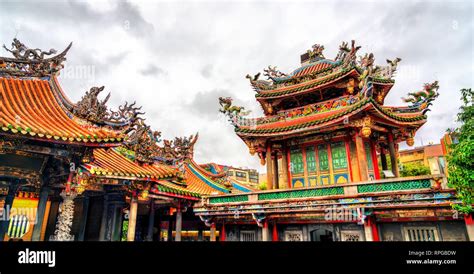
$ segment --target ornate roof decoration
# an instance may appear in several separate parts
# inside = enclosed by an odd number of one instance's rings
[[[110,97],[110,92],[103,101],[99,101],[98,96],[104,90],[104,86],[99,87],[93,87],[88,91],[85,94],[75,105],[71,105],[70,109],[73,114],[79,117],[98,124],[102,124],[117,127],[131,125],[139,120],[143,120],[144,119],[138,116],[145,114],[144,112],[140,112],[141,107],[135,107],[135,102],[129,105],[127,101],[123,106],[119,106],[119,110],[117,111],[108,110],[106,104]]]
[[[198,132],[194,135],[190,135],[189,137],[177,137],[173,140],[163,140],[163,146],[159,148],[156,159],[163,162],[170,163],[182,162],[187,159],[192,159],[194,152],[194,146],[198,138]]]
[[[264,76],[268,77],[267,78],[267,79],[271,79],[283,77],[288,76],[287,74],[280,72],[282,71],[277,70],[277,68],[276,66],[272,67],[269,65],[267,69],[264,69]]]
[[[48,58],[44,57],[57,53],[56,49],[51,49],[48,51],[44,51],[38,48],[34,49],[29,48],[19,41],[18,39],[14,38],[10,49],[3,45],[3,48],[12,54],[14,58],[0,57],[0,73],[4,73],[15,76],[35,76],[37,77],[53,75],[60,71],[64,67],[62,62],[66,61],[66,55],[72,45],[72,41],[64,51],[55,56]]]
[[[187,137],[177,137],[172,140],[163,140],[162,145],[160,145],[161,141],[161,132],[151,130],[150,126],[146,125],[143,119],[141,119],[126,131],[129,137],[125,140],[124,144],[125,148],[133,152],[133,156],[132,158],[140,163],[147,163],[149,164],[157,162],[173,165],[182,162],[187,159],[192,159],[194,151],[194,145],[198,138],[198,134]]]
[[[124,146],[135,153],[135,160],[141,163],[153,163],[156,156],[158,156],[158,152],[160,149],[157,144],[160,140],[161,132],[157,131],[152,131],[148,125],[146,125],[143,119],[140,119],[135,125],[127,130],[129,137],[124,141]]]
[[[339,47],[339,51],[335,59],[335,61],[341,62],[346,65],[351,65],[355,64],[356,56],[357,51],[362,47],[360,46],[355,46],[355,40],[351,40],[351,47],[349,50],[348,46],[348,42],[342,42],[340,46]]]
[[[423,90],[415,92],[408,93],[408,98],[402,98],[403,102],[412,103],[407,107],[413,111],[421,111],[424,115],[428,111],[430,111],[429,107],[432,105],[432,101],[433,101],[440,95],[437,91],[439,88],[438,81],[434,81],[433,83],[425,83],[423,89]]]
[[[339,50],[334,60],[326,59],[322,53],[324,46],[317,44],[309,51],[301,56],[302,66],[289,74],[278,71],[275,67],[269,66],[268,69],[264,69],[264,74],[269,80],[259,80],[260,72],[254,76],[247,75],[253,89],[257,92],[256,97],[260,99],[274,99],[281,97],[316,89],[322,84],[326,84],[337,81],[349,75],[359,77],[360,88],[364,96],[372,96],[371,84],[393,84],[393,78],[398,64],[402,58],[396,58],[393,60],[387,60],[387,66],[374,66],[374,55],[369,53],[359,57],[359,62],[357,62],[357,53],[361,47],[356,45],[353,39],[349,48],[349,42],[344,42],[339,46]],[[312,85],[313,82],[318,82],[320,85]],[[386,95],[382,94],[381,99]]]
[[[319,44],[316,44],[312,46],[312,50],[308,50],[307,53],[309,61],[309,62],[313,62],[318,61],[325,58],[323,54],[324,46]]]
[[[219,97],[219,103],[221,107],[219,111],[227,116],[228,116],[230,122],[235,125],[240,125],[245,124],[245,122],[250,120],[244,118],[244,116],[247,116],[252,111],[245,111],[244,107],[237,106],[233,106],[232,103],[233,99],[230,97]]]

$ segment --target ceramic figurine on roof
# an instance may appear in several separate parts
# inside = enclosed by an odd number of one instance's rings
[[[219,103],[221,107],[219,111],[227,116],[228,116],[229,120],[230,121],[234,124],[240,124],[245,123],[246,119],[242,118],[250,113],[250,111],[245,111],[244,107],[237,106],[233,106],[232,103],[233,99],[229,97],[219,97]]]
[[[20,60],[26,60],[43,61],[45,55],[47,56],[53,54],[57,52],[55,49],[50,49],[49,52],[43,51],[40,49],[32,49],[28,48],[16,38],[14,38],[12,43],[11,45],[11,49],[9,49],[4,45],[3,44],[4,49],[5,49],[11,53],[16,58]]]
[[[162,132],[150,130],[152,129],[142,121],[135,126],[129,133],[128,137],[124,143],[125,147],[135,153],[135,158],[138,162],[143,163],[154,163],[155,159],[159,150],[158,144],[156,144],[160,141],[161,133]]]
[[[316,44],[312,46],[312,50],[308,50],[307,53],[311,63],[319,60],[324,59],[323,50],[324,50],[324,46],[319,44]]]
[[[439,95],[437,91],[439,88],[438,81],[431,83],[426,83],[423,90],[421,91],[408,93],[409,97],[407,98],[402,98],[404,102],[411,103],[409,107],[411,109],[415,109],[421,110],[423,114],[429,111],[429,107],[432,103]]]
[[[77,116],[92,122],[113,127],[124,128],[127,133],[134,124],[144,120],[140,116],[145,114],[144,112],[140,112],[141,107],[135,107],[136,103],[128,104],[128,102],[120,106],[118,111],[108,110],[106,104],[110,97],[110,92],[103,101],[99,101],[98,96],[104,90],[104,86],[100,87],[93,87],[75,104],[69,104],[68,106],[70,111]]]
[[[3,45],[3,48],[12,54],[14,58],[0,57],[0,73],[5,72],[13,75],[22,76],[46,76],[58,73],[63,67],[62,63],[66,60],[65,56],[73,44],[71,42],[66,49],[58,55],[48,58],[45,57],[56,53],[57,51],[53,49],[46,51],[37,48],[35,49],[31,49],[26,46],[17,39],[14,38],[10,49]]]

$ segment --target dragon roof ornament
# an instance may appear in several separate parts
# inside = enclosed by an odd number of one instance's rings
[[[161,132],[152,130],[143,120],[138,120],[138,122],[132,127],[127,130],[128,137],[124,143],[125,148],[133,152],[134,154],[134,160],[140,163],[151,164],[155,162],[172,165],[183,162],[187,159],[192,159],[194,152],[194,146],[198,138],[198,134],[192,135],[188,137],[176,137],[172,140],[160,140]]]
[[[127,129],[128,137],[124,142],[124,146],[135,153],[135,160],[140,163],[145,163],[152,164],[160,149],[157,143],[160,142],[161,132],[151,130],[150,126],[146,125],[143,119],[140,119],[132,128]]]
[[[44,51],[38,48],[34,49],[28,47],[16,38],[14,38],[10,49],[3,45],[4,49],[12,54],[14,58],[0,57],[0,73],[4,72],[4,73],[15,76],[30,76],[37,77],[48,76],[56,74],[64,67],[63,62],[66,61],[66,55],[72,45],[72,41],[67,47],[67,48],[57,55],[47,58],[46,57],[57,53],[56,49],[51,49],[48,51]]]
[[[182,162],[188,159],[192,159],[194,154],[194,146],[197,141],[198,137],[198,132],[194,135],[190,135],[189,137],[177,137],[173,140],[163,140],[163,146],[159,148],[158,154],[156,159],[165,163],[172,164]]]
[[[355,40],[352,40],[350,46],[348,42],[342,42],[338,52],[334,60],[326,59],[323,54],[324,46],[316,44],[302,56],[302,63],[304,60],[304,65],[296,70],[292,74],[287,74],[277,70],[275,66],[269,66],[263,71],[268,80],[259,80],[260,72],[252,76],[248,74],[246,77],[250,80],[251,85],[256,92],[271,90],[300,83],[305,81],[314,79],[319,77],[323,77],[329,74],[339,73],[341,71],[353,68],[357,68],[359,72],[362,71],[361,81],[362,79],[363,85],[367,85],[368,80],[369,89],[372,78],[392,80],[398,65],[402,58],[396,58],[392,60],[387,59],[387,66],[374,66],[374,56],[372,53],[359,56],[359,61],[357,61],[357,53],[362,46],[357,46]],[[314,66],[322,62],[330,65],[322,69],[311,71],[311,73],[304,74],[296,73],[309,66]]]
[[[76,104],[70,106],[70,111],[75,115],[79,117],[98,124],[108,125],[114,127],[121,127],[131,125],[139,120],[144,120],[139,116],[145,114],[144,112],[140,112],[141,107],[135,107],[136,103],[128,104],[128,101],[123,105],[119,106],[119,110],[117,111],[108,110],[106,104],[110,97],[110,92],[101,102],[98,98],[99,94],[104,90],[104,86],[99,87],[93,87],[88,91],[85,94]]]
[[[423,114],[431,110],[428,108],[431,106],[433,101],[439,96],[438,90],[439,88],[438,81],[434,81],[433,83],[425,83],[423,89],[423,90],[415,92],[408,93],[408,98],[402,98],[403,101],[411,104],[408,106],[409,110],[418,111],[422,111]]]

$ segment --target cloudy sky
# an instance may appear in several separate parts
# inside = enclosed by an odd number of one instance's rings
[[[245,75],[257,73],[269,65],[276,65],[282,72],[290,72],[299,66],[299,55],[316,43],[325,45],[326,58],[334,58],[341,41],[356,40],[362,47],[359,53],[374,52],[377,64],[384,65],[387,58],[402,57],[394,88],[387,97],[386,104],[402,105],[401,97],[408,92],[420,90],[423,83],[438,80],[440,84],[440,96],[432,107],[428,121],[417,134],[416,145],[438,142],[447,128],[455,126],[455,116],[460,104],[460,88],[473,86],[473,6],[471,2],[423,1],[416,2],[370,1],[359,2],[341,1],[278,1],[274,2],[250,1],[160,1],[123,2],[101,1],[45,1],[25,2],[0,0],[0,44],[10,45],[12,38],[17,37],[29,47],[62,50],[69,42],[73,41],[66,66],[60,77],[63,89],[73,101],[77,101],[91,86],[106,86],[106,91],[112,93],[110,107],[116,107],[126,101],[136,101],[146,112],[147,121],[166,138],[200,133],[195,157],[198,162],[213,162],[261,169],[257,157],[250,156],[245,145],[234,133],[232,127],[218,111],[218,96],[232,96],[237,104],[252,110],[253,117],[262,115]]]

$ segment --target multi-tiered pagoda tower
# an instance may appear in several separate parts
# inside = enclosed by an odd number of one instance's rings
[[[382,178],[377,155],[380,155],[382,169],[387,170],[387,155],[390,155],[391,170],[395,178],[399,176],[397,157],[398,143],[403,142],[413,146],[415,133],[426,121],[426,112],[430,103],[437,95],[437,82],[426,84],[422,91],[410,94],[411,98],[404,99],[412,105],[403,107],[386,106],[383,102],[394,84],[394,77],[400,58],[388,60],[385,66],[375,66],[373,53],[357,57],[356,53],[361,49],[352,41],[351,45],[345,42],[340,45],[338,55],[333,59],[327,59],[323,54],[324,46],[316,45],[301,56],[301,67],[288,74],[279,71],[274,67],[269,66],[262,75],[268,78],[262,81],[260,72],[254,76],[246,75],[255,91],[255,96],[264,111],[265,117],[254,119],[246,119],[241,107],[232,106],[232,98],[220,98],[222,111],[231,117],[237,134],[247,145],[251,154],[258,154],[262,163],[267,165],[267,189],[290,188],[325,185],[372,180]],[[279,164],[281,165],[282,176],[278,176]]]

